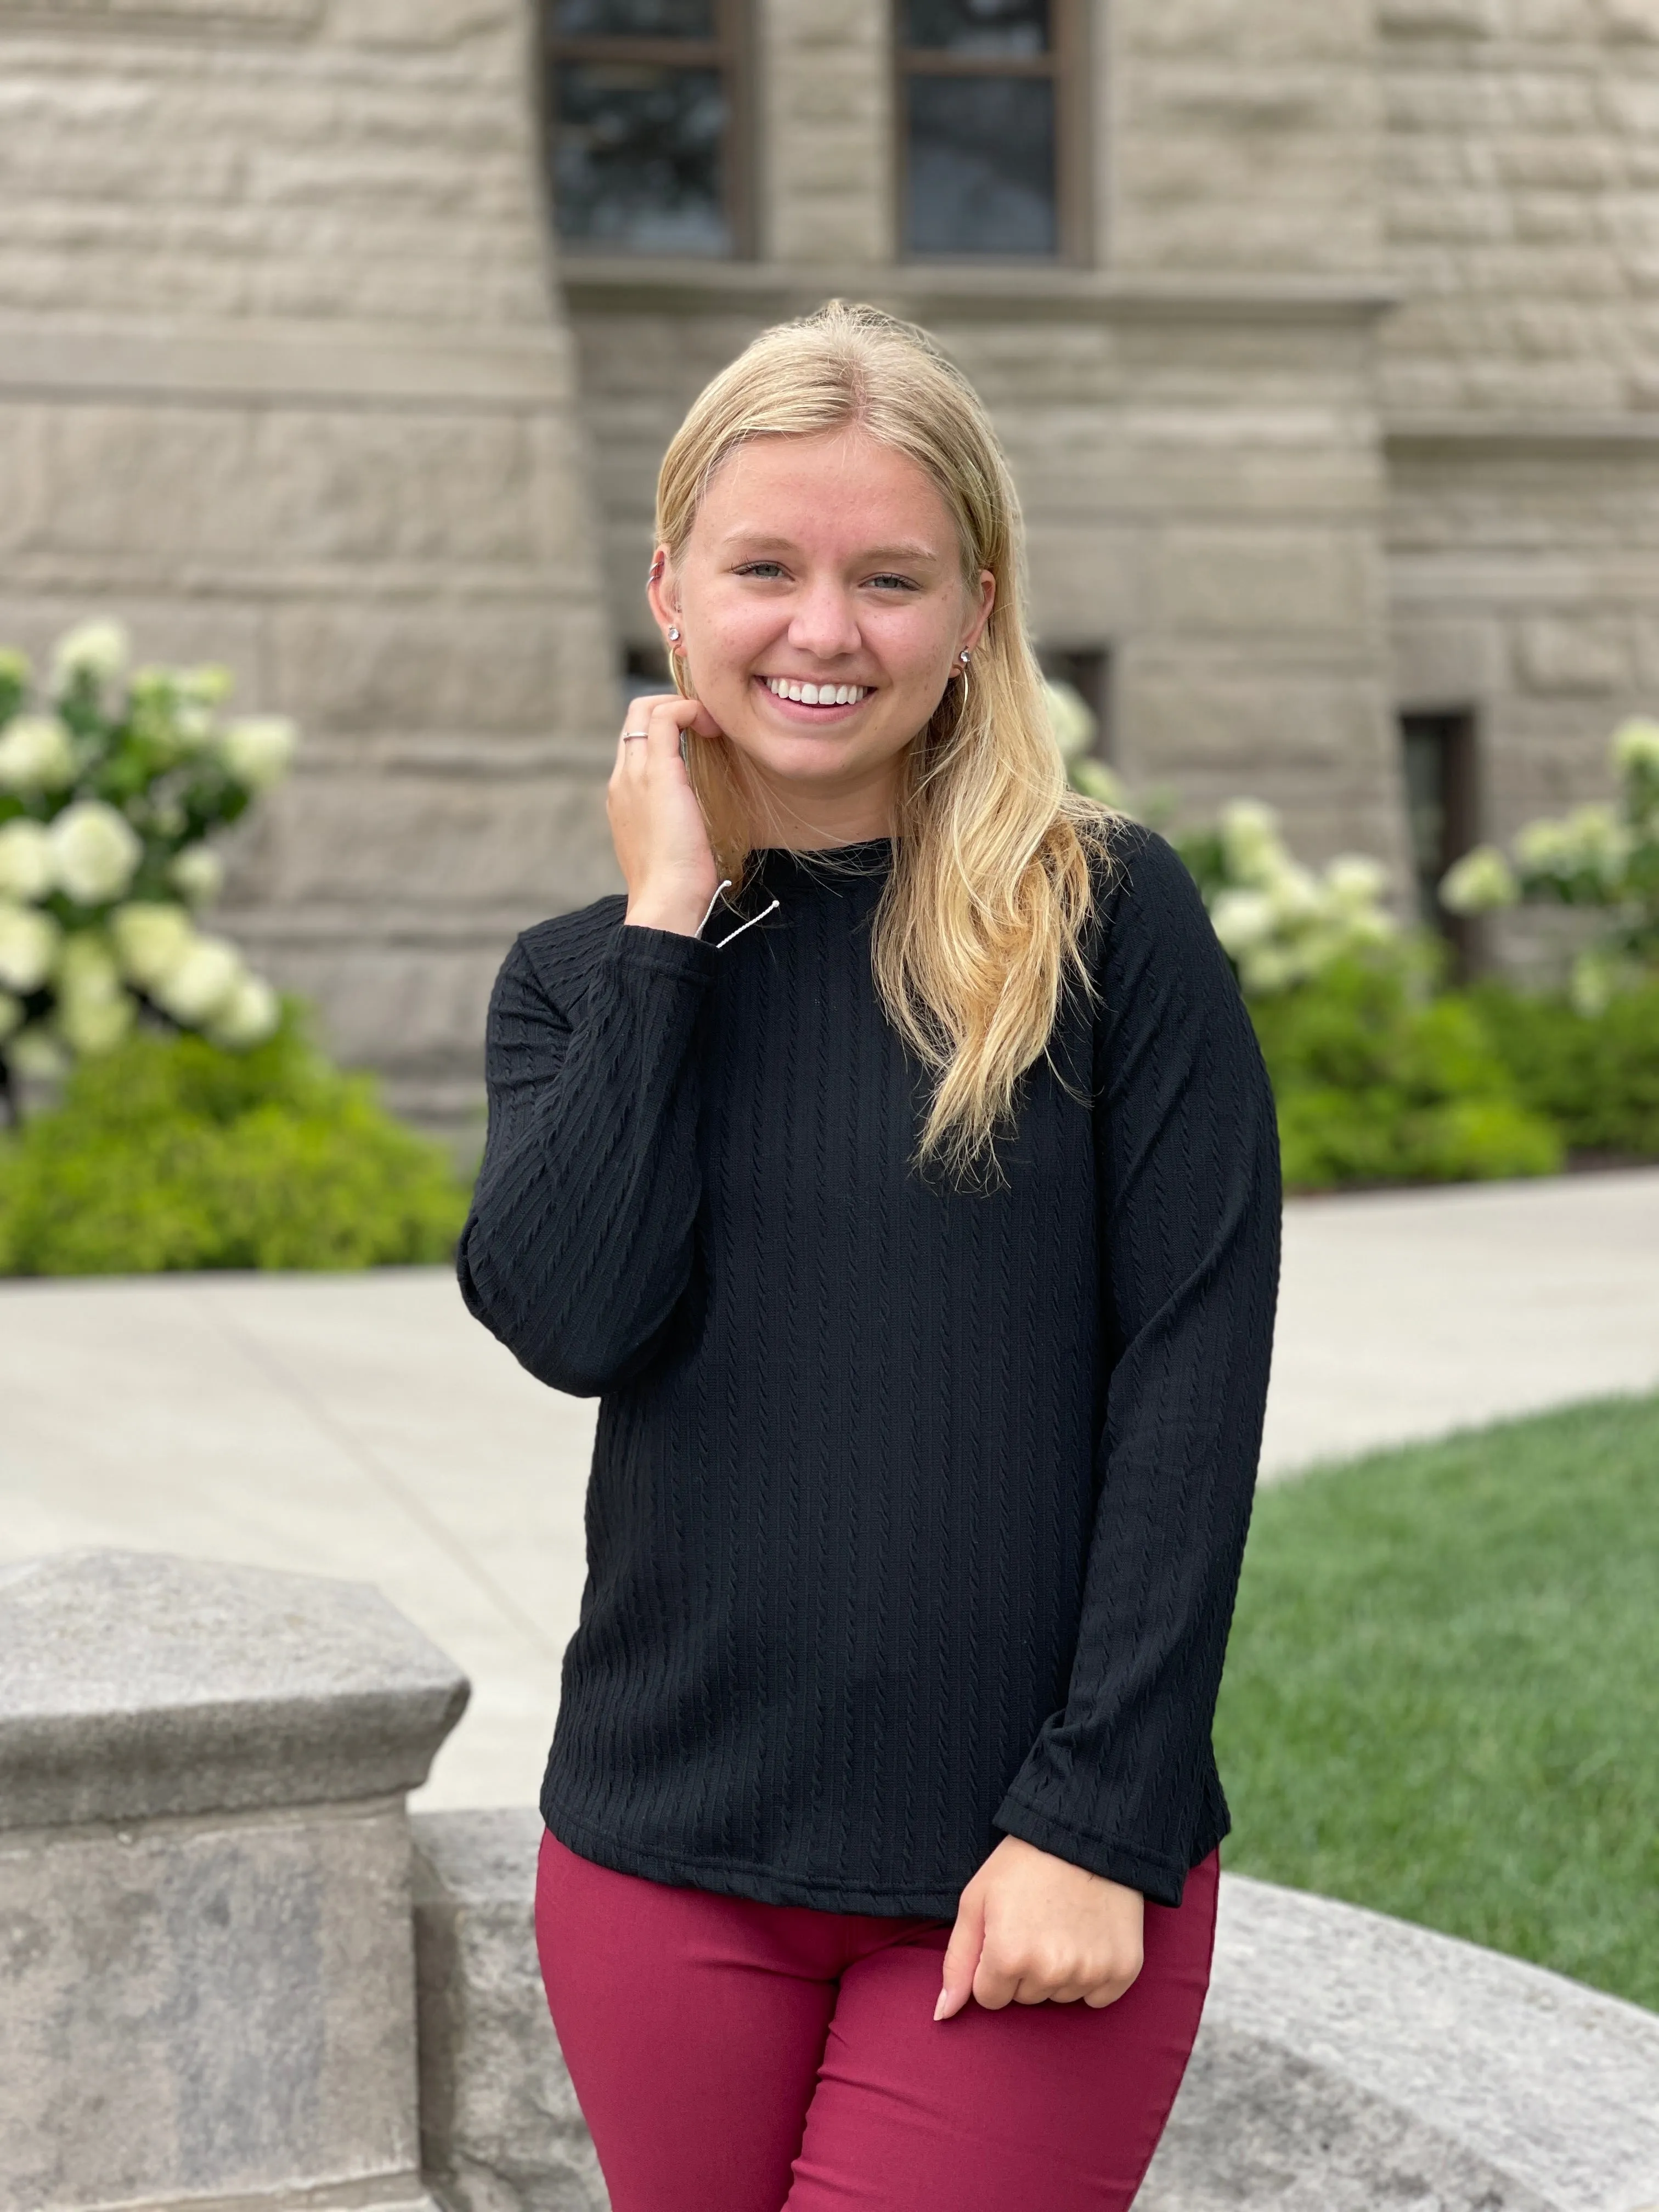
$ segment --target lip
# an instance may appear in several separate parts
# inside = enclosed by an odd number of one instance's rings
[[[873,687],[866,687],[863,699],[838,705],[808,704],[782,697],[769,689],[767,676],[757,674],[750,680],[769,707],[777,711],[785,720],[804,728],[825,728],[859,714],[873,696]],[[787,680],[805,683],[814,679],[790,677]]]

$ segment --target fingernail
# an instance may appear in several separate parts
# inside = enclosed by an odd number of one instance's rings
[[[946,2002],[946,1991],[942,1988],[937,2000],[933,2017],[935,2022],[939,2021]]]

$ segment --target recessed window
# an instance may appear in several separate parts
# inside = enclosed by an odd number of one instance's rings
[[[1474,845],[1478,837],[1477,755],[1474,714],[1467,708],[1405,712],[1401,717],[1403,774],[1419,921],[1450,940],[1460,971],[1467,971],[1474,951],[1473,926],[1469,919],[1449,914],[1438,902],[1437,888],[1447,870]]]
[[[1076,52],[1078,0],[896,0],[902,245],[906,253],[921,257],[1060,258],[1077,252],[1075,110],[1080,57]]]
[[[1090,753],[1105,765],[1114,764],[1115,754],[1111,713],[1110,657],[1109,649],[1100,646],[1043,647],[1039,649],[1038,658],[1043,674],[1052,682],[1066,684],[1079,694],[1094,718],[1095,735]]]
[[[588,250],[718,256],[742,251],[744,232],[739,0],[552,0],[544,9],[548,154],[556,227],[565,244]]]

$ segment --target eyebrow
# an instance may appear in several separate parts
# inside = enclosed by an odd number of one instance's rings
[[[857,556],[858,564],[930,564],[948,558],[932,547],[914,544],[863,549]],[[756,554],[799,551],[796,543],[779,535],[748,532],[738,526],[725,533],[720,542],[722,551],[728,551],[740,546]]]

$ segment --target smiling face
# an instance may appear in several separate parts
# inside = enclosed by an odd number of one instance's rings
[[[918,464],[852,427],[820,435],[759,438],[737,449],[714,471],[678,563],[668,562],[650,595],[659,623],[678,628],[691,685],[710,720],[736,748],[758,812],[757,838],[788,844],[838,843],[889,833],[904,750],[926,726],[982,630],[995,594],[990,571],[965,579],[957,532],[945,500]]]

